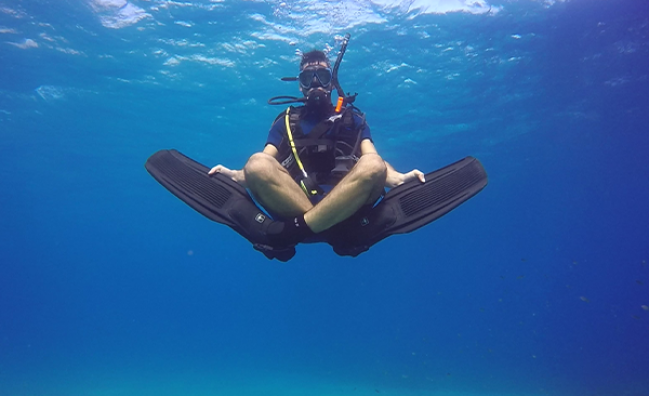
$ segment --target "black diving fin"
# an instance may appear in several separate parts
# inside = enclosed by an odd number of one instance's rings
[[[254,248],[270,259],[276,258],[280,261],[289,261],[295,254],[295,246],[276,247],[271,244],[266,235],[266,231],[273,221],[263,211],[259,209],[243,187],[222,174],[208,175],[209,168],[187,157],[175,150],[161,150],[152,155],[147,161],[144,168],[164,187],[196,211],[211,220],[228,226],[252,243]]]
[[[390,235],[409,233],[441,217],[480,192],[488,184],[488,177],[480,162],[471,156],[463,159],[438,170],[425,175],[425,183],[415,180],[406,183],[390,190],[378,204],[373,207],[362,210],[328,230],[329,234],[327,242],[331,244],[337,254],[345,256],[356,256]]]
[[[488,181],[485,170],[477,159],[469,157],[426,175],[426,183],[412,181],[391,189],[377,205],[360,211],[348,219],[320,234],[308,242],[328,242],[338,255],[356,256],[390,235],[411,232],[439,218],[475,195],[485,187]],[[211,220],[228,226],[248,240],[269,259],[290,260],[295,254],[295,246],[274,246],[267,237],[267,230],[273,221],[257,206],[243,187],[221,174],[210,176],[206,167],[175,150],[161,150],[152,155],[145,164],[146,169],[157,181],[189,206]]]

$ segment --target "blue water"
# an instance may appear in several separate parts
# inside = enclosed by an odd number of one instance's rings
[[[645,2],[639,0],[561,1],[349,1],[339,2],[103,0],[0,0],[0,396],[262,395],[592,395],[649,395],[649,304],[649,135],[649,22]],[[486,190],[437,222],[409,235],[390,237],[355,259],[338,257],[325,245],[300,246],[296,258],[287,263],[268,261],[233,231],[199,216],[156,183],[142,167],[147,157],[161,148],[175,148],[209,166],[221,163],[237,169],[264,144],[268,127],[282,108],[265,105],[270,96],[298,94],[297,87],[278,78],[297,73],[298,51],[329,47],[333,57],[345,32],[353,34],[339,74],[345,90],[359,93],[356,104],[366,112],[379,153],[401,172],[416,168],[429,171],[471,154],[481,160],[491,178]]]

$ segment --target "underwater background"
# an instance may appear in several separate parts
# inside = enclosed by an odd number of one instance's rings
[[[493,0],[336,1],[0,0],[0,396],[263,395],[590,395],[649,396],[649,14],[644,0]],[[265,104],[271,96],[299,94],[297,83],[280,82],[280,77],[297,75],[298,52],[326,48],[334,60],[344,33],[352,36],[339,73],[344,90],[359,93],[356,105],[365,112],[379,153],[399,170],[433,170],[472,154],[486,167],[491,182],[481,193],[441,219],[409,235],[390,237],[357,258],[338,258],[327,245],[298,246],[298,255],[288,263],[267,260],[231,229],[204,219],[155,182],[143,168],[147,157],[159,149],[174,148],[208,166],[242,167],[249,155],[262,149],[272,120],[283,108]]]

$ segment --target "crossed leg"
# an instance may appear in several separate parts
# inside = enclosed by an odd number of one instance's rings
[[[385,163],[378,154],[371,153],[363,155],[352,169],[315,207],[304,193],[301,188],[275,158],[265,153],[255,153],[248,161],[244,168],[246,182],[253,195],[265,209],[282,217],[288,218],[303,215],[306,223],[313,232],[319,233],[348,218],[364,205],[375,202],[383,191],[387,171]]]

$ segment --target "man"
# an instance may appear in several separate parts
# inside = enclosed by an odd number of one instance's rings
[[[208,175],[223,174],[249,190],[256,200],[278,220],[270,231],[268,236],[275,246],[292,246],[328,229],[348,218],[364,206],[373,204],[382,196],[385,187],[392,188],[412,180],[425,181],[423,173],[416,169],[406,173],[399,173],[379,156],[372,141],[369,128],[361,115],[350,108],[342,109],[342,115],[335,111],[331,101],[333,86],[332,70],[328,58],[322,51],[314,50],[303,55],[300,65],[300,88],[306,100],[305,106],[297,109],[299,124],[291,128],[289,111],[274,122],[263,151],[252,155],[242,170],[232,170],[222,165],[218,165],[209,170]],[[336,162],[355,161],[350,169],[340,168]],[[294,139],[292,128],[301,129],[300,135]]]
[[[304,103],[301,107],[290,107],[276,119],[271,128],[264,150],[251,156],[242,170],[232,170],[220,165],[210,169],[175,150],[161,150],[150,156],[145,165],[148,172],[163,186],[189,206],[209,219],[229,227],[247,240],[270,260],[289,261],[296,253],[295,246],[301,242],[327,242],[338,255],[356,257],[389,236],[412,232],[443,216],[480,192],[488,183],[487,174],[478,160],[469,156],[426,175],[416,169],[404,174],[396,171],[378,155],[363,114],[353,106],[355,96],[346,96],[337,78],[337,73],[350,36],[344,37],[333,71],[325,54],[320,51],[309,52],[302,57],[299,78],[285,77],[285,81],[299,81],[303,98],[281,96],[269,99],[269,104]],[[338,92],[337,106],[333,106],[331,100],[332,88]],[[259,207],[259,203],[271,215],[270,219]],[[383,195],[385,187],[392,189]]]

